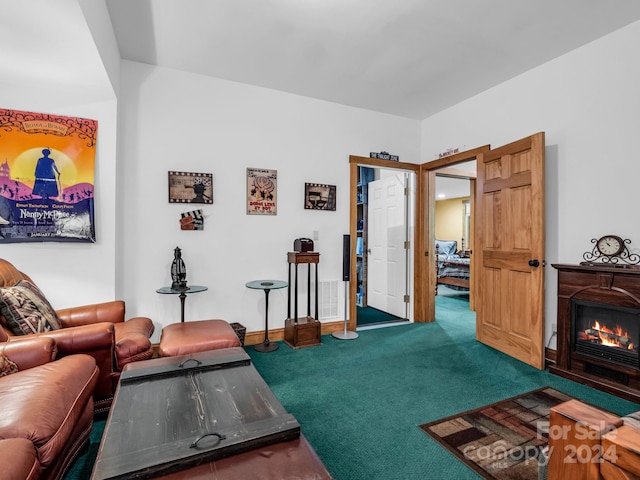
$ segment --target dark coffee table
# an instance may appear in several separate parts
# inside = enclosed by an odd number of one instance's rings
[[[281,450],[297,453],[301,471],[313,474],[315,478],[331,478],[326,470],[300,432],[300,426],[294,417],[287,413],[251,363],[250,358],[242,348],[229,348],[176,357],[167,357],[128,364],[123,371],[109,415],[92,475],[92,480],[157,478],[167,476],[171,478],[190,478],[191,473],[214,469],[214,465],[233,467],[233,459],[252,458],[252,452],[263,458],[265,449],[277,452]]]

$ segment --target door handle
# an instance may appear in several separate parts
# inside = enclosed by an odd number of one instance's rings
[[[528,261],[528,265],[532,267],[538,267],[540,264],[539,260],[535,259],[533,259]]]

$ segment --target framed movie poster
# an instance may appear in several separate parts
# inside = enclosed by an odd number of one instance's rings
[[[309,183],[305,183],[305,195],[304,208],[307,209],[336,211],[336,186],[323,184]]]
[[[277,215],[277,170],[247,168],[247,214],[252,215]]]
[[[94,179],[97,121],[88,119],[5,109],[0,109],[0,243],[41,242],[46,241],[69,242],[95,242],[94,207]]]
[[[213,204],[213,195],[212,174],[208,173],[197,173],[168,171],[169,197],[169,203],[192,203]]]

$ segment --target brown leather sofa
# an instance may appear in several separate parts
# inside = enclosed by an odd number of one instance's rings
[[[5,343],[0,343],[0,352],[16,364],[19,371],[0,378],[0,470],[0,478],[12,480],[54,480],[61,479],[87,441],[93,425],[94,406],[92,393],[98,380],[99,372],[94,359],[85,354],[71,355],[56,360],[56,345],[54,339],[42,337],[18,339]]]
[[[154,330],[153,322],[147,317],[137,317],[125,320],[125,303],[120,300],[64,309],[56,311],[62,325],[62,329],[28,335],[32,337],[44,336],[54,339],[58,350],[58,357],[81,353],[86,353],[94,358],[100,373],[94,396],[95,412],[101,412],[109,409],[123,366],[130,362],[149,359],[153,356],[153,349],[150,338]],[[36,284],[26,274],[20,271],[8,261],[0,258],[0,287],[15,286],[21,279]],[[0,314],[0,342],[16,338],[8,327],[5,319]]]

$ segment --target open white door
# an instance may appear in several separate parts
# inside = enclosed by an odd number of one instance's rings
[[[405,191],[406,173],[397,173],[369,183],[368,204],[368,267],[367,302],[369,306],[402,318],[407,318],[407,312],[405,298],[407,287],[407,274],[406,270],[408,250],[405,249],[406,241],[406,206]]]

